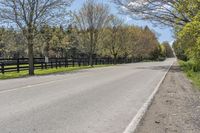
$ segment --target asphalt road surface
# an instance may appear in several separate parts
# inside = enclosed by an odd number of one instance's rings
[[[70,73],[45,76],[37,76],[33,77],[9,80],[4,80],[0,81],[0,133],[122,133],[135,115],[151,94],[174,60],[175,59],[167,59],[166,61],[162,62],[136,63],[102,68],[88,69]]]

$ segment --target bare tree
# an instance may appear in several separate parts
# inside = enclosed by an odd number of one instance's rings
[[[128,14],[135,19],[142,19],[149,20],[153,22],[158,22],[165,25],[172,26],[179,25],[177,26],[182,26],[191,21],[191,19],[190,15],[187,14],[178,8],[180,6],[178,5],[183,5],[183,1],[181,0],[113,0],[114,2],[115,3],[121,7],[123,13]]]
[[[76,25],[80,32],[82,37],[82,44],[83,48],[89,55],[90,61],[89,61],[91,66],[93,66],[93,56],[95,53],[97,49],[97,45],[100,33],[102,30],[108,23],[110,19],[109,11],[108,6],[103,4],[97,3],[93,0],[87,0],[82,7],[79,12],[74,14]]]
[[[6,23],[10,23],[15,25],[21,30],[22,30],[24,36],[26,37],[28,49],[29,65],[29,75],[34,75],[34,59],[33,61],[34,55],[33,51],[34,39],[36,34],[37,28],[43,24],[48,23],[54,22],[58,20],[62,19],[66,17],[66,11],[67,7],[71,4],[73,0],[0,0],[0,22],[4,24]]]

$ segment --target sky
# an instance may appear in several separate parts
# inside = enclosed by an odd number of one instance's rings
[[[107,4],[111,7],[110,8],[111,13],[116,15],[123,19],[126,22],[124,23],[136,25],[142,27],[148,26],[151,29],[157,33],[157,36],[160,43],[164,42],[162,41],[168,41],[171,45],[174,40],[173,36],[173,32],[171,28],[167,27],[163,27],[159,25],[155,26],[149,22],[148,21],[138,20],[137,21],[132,19],[128,16],[119,14],[119,10],[118,10],[116,5],[110,2],[108,1],[110,0],[96,0],[99,2]],[[79,10],[85,1],[86,0],[74,0],[74,1],[70,8],[72,10]]]

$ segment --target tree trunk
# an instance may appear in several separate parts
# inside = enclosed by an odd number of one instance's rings
[[[117,56],[118,55],[114,54],[114,63],[116,66],[117,62]]]
[[[94,37],[95,33],[94,35],[94,30],[93,26],[91,27],[90,28],[90,32],[89,30],[90,34],[90,46],[89,50],[90,48],[89,55],[89,62],[90,66],[94,67],[93,66],[93,58],[95,43]]]
[[[89,58],[89,62],[90,66],[94,67],[93,66],[93,54],[90,53]]]
[[[29,65],[29,75],[34,75],[34,59],[33,46],[33,37],[29,37],[28,40],[28,51]]]
[[[49,51],[50,47],[49,49],[49,43],[47,43],[44,49],[44,56],[49,57]]]

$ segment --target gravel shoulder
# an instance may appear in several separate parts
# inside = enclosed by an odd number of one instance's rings
[[[200,133],[200,91],[191,84],[191,83],[183,73],[180,69],[177,63],[175,63],[172,67],[163,83],[160,88],[158,93],[156,94],[155,98],[137,129],[136,133]]]

